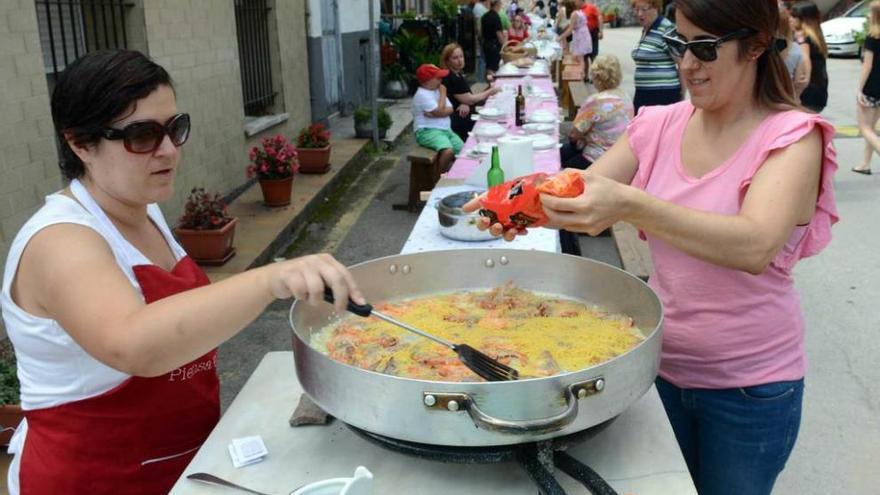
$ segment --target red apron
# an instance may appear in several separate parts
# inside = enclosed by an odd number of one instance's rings
[[[216,349],[168,374],[152,378],[132,377],[113,389],[99,396],[44,409],[25,411],[28,427],[21,460],[19,479],[21,495],[58,493],[125,494],[167,494],[219,419],[219,381],[216,371]],[[208,284],[208,276],[188,257],[183,257],[170,273],[155,265],[141,265],[132,267],[147,304],[180,292]]]

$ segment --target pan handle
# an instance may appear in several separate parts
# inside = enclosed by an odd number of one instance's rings
[[[523,420],[511,420],[496,418],[486,413],[480,408],[469,394],[461,393],[440,393],[424,392],[423,399],[424,405],[430,409],[446,410],[454,412],[465,409],[477,427],[492,431],[513,434],[540,434],[558,431],[572,423],[578,415],[578,400],[603,391],[605,385],[604,378],[598,377],[591,380],[569,385],[564,391],[564,398],[567,405],[565,410],[556,415],[539,419]]]

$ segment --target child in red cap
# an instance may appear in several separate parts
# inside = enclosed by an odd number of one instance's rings
[[[450,116],[454,110],[441,80],[450,72],[431,64],[423,64],[416,69],[416,76],[420,85],[412,100],[413,123],[417,143],[424,147],[437,151],[437,159],[440,170],[444,172],[448,171],[452,164],[456,155],[461,151],[464,143],[451,129],[451,121]]]

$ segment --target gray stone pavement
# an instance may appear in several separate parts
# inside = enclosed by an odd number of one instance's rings
[[[874,466],[880,455],[880,369],[877,365],[880,346],[874,332],[880,331],[880,282],[876,279],[880,271],[880,231],[872,217],[880,211],[880,164],[875,157],[875,176],[861,176],[848,170],[861,157],[862,139],[843,138],[834,140],[841,168],[834,180],[841,220],[834,228],[834,241],[820,256],[802,261],[795,271],[807,323],[806,347],[809,361],[802,426],[795,450],[773,493],[780,495],[820,495],[831,494],[864,495],[880,493],[880,475]],[[327,248],[347,264],[398,253],[416,218],[416,214],[391,210],[390,204],[404,201],[409,167],[400,159],[411,142],[403,142],[381,163],[368,167],[346,196],[346,207],[335,216],[316,220],[312,229],[316,235],[288,252],[294,254]],[[291,346],[286,316],[288,305],[280,302],[270,307],[252,326],[221,348],[221,371],[224,405],[229,403],[264,353],[273,350],[289,350]],[[829,60],[830,102],[824,114],[839,127],[855,124],[854,94],[859,68],[857,59]],[[615,53],[621,60],[625,74],[623,86],[631,90],[633,66],[629,54],[639,36],[637,28],[607,30],[601,48],[603,53]]]

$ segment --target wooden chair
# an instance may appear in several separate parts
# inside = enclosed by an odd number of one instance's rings
[[[584,67],[581,65],[571,65],[564,68],[561,78],[561,82],[560,101],[562,105],[567,111],[570,115],[572,111],[572,100],[570,92],[570,84],[573,82],[582,82],[584,78]]]
[[[398,210],[407,210],[411,212],[417,212],[423,205],[420,195],[421,192],[432,190],[440,177],[441,173],[437,159],[437,152],[421,146],[417,146],[407,155],[407,159],[410,165],[410,175],[408,197],[407,203],[393,205],[393,209]]]
[[[654,269],[649,249],[647,243],[639,238],[637,229],[630,224],[625,222],[616,222],[612,228],[612,235],[624,270],[638,277],[644,281],[648,280],[649,276],[653,273]]]
[[[569,119],[573,120],[579,110],[591,93],[587,84],[581,80],[579,81],[570,81],[568,84],[568,93],[571,101],[569,106],[567,104],[569,111]]]

